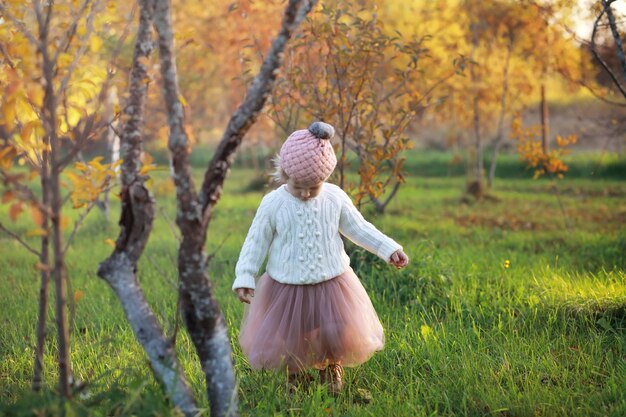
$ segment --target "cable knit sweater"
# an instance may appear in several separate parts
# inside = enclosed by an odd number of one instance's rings
[[[402,247],[366,221],[353,204],[348,195],[336,185],[324,183],[319,195],[307,201],[303,201],[292,195],[284,185],[266,195],[261,202],[244,243],[235,269],[236,277],[232,288],[255,288],[255,279],[269,251],[267,272],[275,280],[282,283],[300,285],[319,283],[336,277],[348,269],[350,260],[344,249],[340,233],[344,235],[358,245],[375,254],[384,260],[389,261],[392,254]]]

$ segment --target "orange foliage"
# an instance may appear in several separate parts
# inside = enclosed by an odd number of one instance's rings
[[[117,173],[116,168],[122,163],[122,159],[112,164],[101,164],[102,157],[96,157],[87,164],[78,162],[74,165],[78,172],[69,172],[67,175],[72,185],[70,197],[74,208],[79,208],[95,201],[102,192],[111,185],[111,180],[116,177]]]
[[[517,149],[520,159],[527,164],[528,169],[535,169],[534,174],[535,179],[539,178],[545,174],[549,174],[563,179],[563,174],[567,172],[568,168],[562,158],[570,152],[566,148],[570,145],[575,144],[577,140],[577,136],[573,134],[566,137],[556,136],[555,140],[557,148],[546,152],[543,148],[540,136],[540,126],[533,126],[526,128],[522,127],[521,117],[518,115],[512,120],[510,138],[517,141]]]

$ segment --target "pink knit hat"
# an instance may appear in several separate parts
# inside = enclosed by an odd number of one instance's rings
[[[299,184],[304,185],[312,185],[325,181],[332,173],[337,163],[337,161],[334,150],[330,142],[335,133],[334,128],[329,124],[322,122],[314,122],[306,129],[296,131],[291,134],[282,146],[280,152],[280,163],[281,167],[289,177]]]

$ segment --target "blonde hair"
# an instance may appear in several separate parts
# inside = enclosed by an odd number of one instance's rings
[[[282,167],[281,164],[281,159],[280,154],[276,154],[271,160],[274,170],[271,175],[274,182],[281,184],[288,183],[289,177]]]

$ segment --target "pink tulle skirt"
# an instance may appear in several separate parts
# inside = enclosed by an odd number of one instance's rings
[[[366,361],[377,351],[382,350],[384,343],[383,329],[367,293],[351,268],[341,275],[322,283],[310,285],[290,285],[277,282],[266,273],[259,280],[255,294],[250,305],[246,307],[239,337],[240,344],[252,367],[258,369],[274,369],[287,367],[291,370],[314,368],[323,369],[328,363],[339,363],[345,366],[356,366]]]

